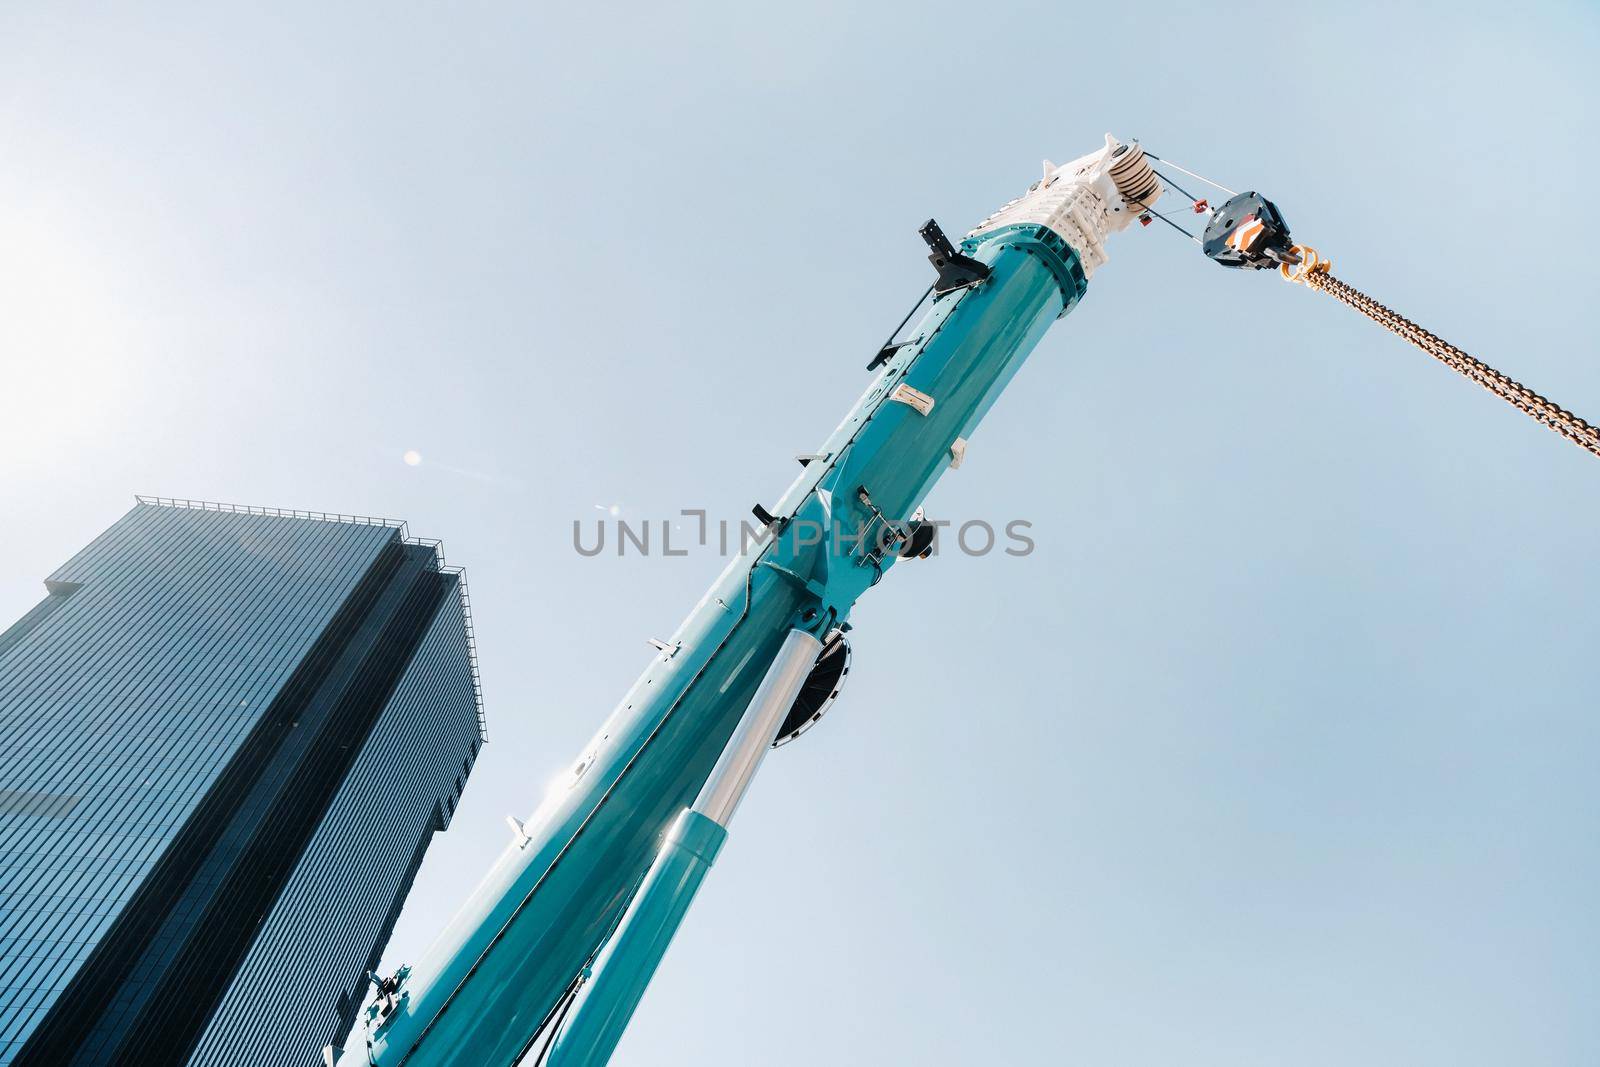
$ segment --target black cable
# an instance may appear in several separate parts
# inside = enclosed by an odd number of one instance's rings
[[[1201,199],[1196,197],[1180,186],[1161,172],[1152,167],[1152,171],[1157,174],[1160,178],[1181,194],[1187,197],[1195,204],[1202,203]]]
[[[1224,186],[1187,169],[1171,161],[1167,161],[1146,150],[1145,154],[1146,158],[1161,162],[1167,162],[1176,169],[1180,169],[1186,173],[1227,194],[1231,197],[1238,194]]]
[[[1155,216],[1196,243],[1200,243],[1199,238],[1152,208],[1139,201],[1132,201],[1144,211]]]
[[[925,302],[937,283],[937,278],[920,297],[897,326],[892,330],[886,341],[880,348],[879,352],[869,364],[867,370],[875,369],[879,363],[878,356],[893,346],[895,338]]]
[[[553,1020],[549,1027],[549,1035],[545,1044],[531,1067],[542,1067],[547,1061],[555,1041],[559,1036],[565,1018],[578,997],[579,985],[574,985],[566,1000]]]
[[[627,912],[626,908],[619,910],[603,938],[590,954],[580,970],[569,983],[563,995],[565,1000],[552,1007],[519,1052],[513,1063],[520,1063],[543,1034],[548,1034],[546,1041],[534,1063],[529,1067],[540,1067],[545,1063],[567,1014],[577,998],[585,979],[585,973],[590,971],[599,955],[621,924]],[[648,870],[638,876],[630,895],[636,894]]]

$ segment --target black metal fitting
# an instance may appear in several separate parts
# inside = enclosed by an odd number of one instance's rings
[[[933,292],[938,295],[975,285],[989,277],[991,271],[988,266],[957,251],[935,220],[930,219],[918,230],[930,250],[929,259],[938,273]]]
[[[1252,191],[1236,195],[1215,209],[1203,234],[1202,248],[1206,256],[1222,266],[1239,269],[1269,269],[1297,261],[1289,228],[1275,204]]]

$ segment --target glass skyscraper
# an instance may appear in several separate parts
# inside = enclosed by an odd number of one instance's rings
[[[343,1041],[433,832],[446,828],[482,741],[481,707],[464,579],[444,564],[436,544],[409,539],[401,523],[141,498],[137,506],[47,579],[45,600],[0,635],[0,1065],[318,1064],[323,1045]]]

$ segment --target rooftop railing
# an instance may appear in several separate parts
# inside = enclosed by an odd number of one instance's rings
[[[406,521],[373,516],[233,504],[221,502],[136,494],[136,503],[151,506],[301,519],[348,524],[393,528],[405,543],[432,549],[438,572],[455,576],[465,628],[471,680],[473,688],[479,738],[481,742],[487,742],[487,734],[482,685],[470,599],[464,568],[446,564],[442,540],[411,537]]]

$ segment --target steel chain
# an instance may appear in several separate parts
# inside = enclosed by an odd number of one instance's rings
[[[1506,401],[1557,433],[1595,455],[1600,457],[1600,429],[1534,391],[1459,349],[1374,299],[1331,275],[1328,262],[1317,257],[1314,250],[1297,248],[1304,256],[1303,266],[1298,271],[1284,270],[1285,277],[1331,295]]]

